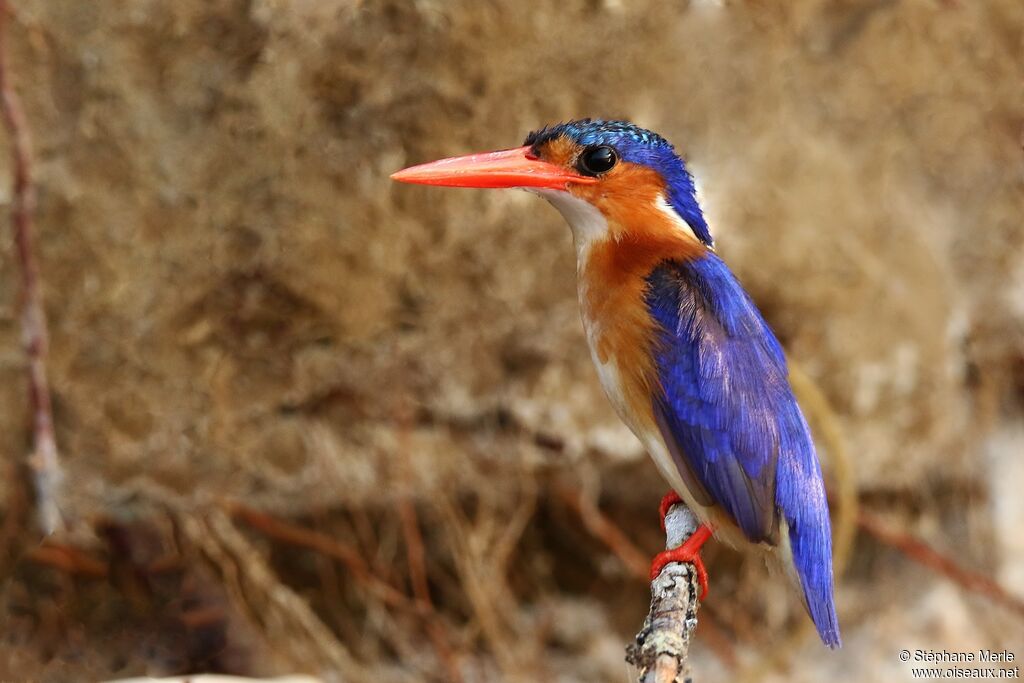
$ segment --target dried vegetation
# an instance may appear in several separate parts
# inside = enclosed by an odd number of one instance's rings
[[[9,27],[9,63],[35,142],[38,253],[51,338],[49,373],[66,483],[59,502],[70,528],[42,546],[31,530],[30,488],[19,467],[32,441],[19,327],[16,259],[9,240],[0,240],[0,442],[9,473],[0,484],[0,678],[57,681],[203,670],[268,675],[302,670],[346,681],[623,681],[623,648],[647,609],[644,559],[661,544],[655,510],[663,485],[600,394],[576,315],[573,253],[558,215],[522,193],[445,192],[393,186],[386,175],[404,164],[466,151],[513,145],[537,124],[584,115],[625,116],[660,131],[684,150],[696,172],[719,243],[802,369],[802,391],[821,437],[845,555],[839,598],[846,648],[829,654],[812,638],[795,594],[780,591],[759,561],[715,545],[705,553],[713,582],[690,655],[699,681],[888,680],[907,676],[898,648],[1020,647],[1024,511],[1018,494],[1024,479],[1024,6],[1017,0],[566,2],[187,0],[120,3],[22,0]]]

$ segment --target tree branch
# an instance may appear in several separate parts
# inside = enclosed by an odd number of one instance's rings
[[[665,566],[661,573],[651,584],[652,597],[649,612],[634,644],[627,648],[627,661],[638,668],[638,683],[691,683],[688,656],[690,642],[697,623],[699,586],[693,565],[688,563],[672,563]],[[690,510],[682,504],[675,504],[665,517],[667,549],[675,548],[687,540],[698,528],[699,522]]]
[[[1019,616],[1024,616],[1024,599],[1013,594],[992,578],[962,565],[954,559],[939,552],[920,539],[908,533],[891,528],[877,515],[862,509],[858,516],[857,522],[865,531],[881,542],[897,549],[912,560],[946,577],[964,590],[986,596],[995,603],[1013,612]]]
[[[15,246],[15,256],[21,270],[21,288],[20,301],[23,344],[26,352],[30,407],[33,417],[33,452],[28,461],[34,479],[38,522],[43,532],[50,535],[63,524],[57,503],[57,491],[62,477],[53,427],[52,406],[45,365],[48,345],[46,318],[41,299],[40,278],[33,245],[33,219],[36,206],[35,188],[32,177],[32,159],[31,142],[21,102],[11,83],[7,51],[7,26],[11,11],[7,0],[0,0],[0,108],[3,120],[10,137],[13,174],[13,185],[11,214]]]

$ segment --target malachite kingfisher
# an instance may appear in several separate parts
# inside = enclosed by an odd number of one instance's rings
[[[604,390],[618,414],[644,445],[673,491],[661,503],[662,520],[669,506],[681,498],[703,524],[681,547],[658,554],[652,566],[652,580],[669,561],[693,562],[706,594],[706,575],[698,550],[711,534],[733,545],[747,542],[778,551],[802,590],[807,609],[825,645],[839,647],[840,635],[834,602],[830,517],[824,484],[811,433],[791,388],[784,350],[749,295],[716,252],[709,228],[698,202],[693,178],[671,144],[659,135],[624,121],[583,119],[546,127],[529,134],[521,148],[443,159],[394,172],[392,179],[406,183],[475,188],[523,188],[544,197],[562,214],[572,231],[577,257],[579,303],[590,352]]]

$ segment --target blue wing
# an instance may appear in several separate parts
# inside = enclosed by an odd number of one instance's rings
[[[656,419],[680,471],[694,495],[720,505],[752,542],[778,543],[780,517],[785,520],[795,564],[811,616],[826,644],[838,646],[839,632],[833,604],[830,523],[821,472],[809,430],[790,387],[785,358],[780,345],[755,306],[726,265],[713,252],[695,261],[661,263],[648,277],[647,307],[661,328],[654,348],[662,392],[652,398]]]

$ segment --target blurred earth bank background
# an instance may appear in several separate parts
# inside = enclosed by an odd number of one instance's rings
[[[72,561],[28,552],[20,478],[5,476],[0,679],[64,680],[211,670],[258,675],[335,672],[339,680],[628,680],[622,649],[646,612],[647,588],[635,562],[659,548],[656,506],[665,486],[600,392],[579,325],[571,237],[556,212],[527,194],[396,187],[386,176],[401,166],[466,152],[516,146],[531,128],[579,116],[626,117],[673,140],[693,169],[719,247],[837,419],[851,466],[840,471],[823,445],[832,490],[854,487],[860,507],[1024,594],[1024,161],[1024,6],[1017,0],[562,2],[192,0],[112,2],[22,0],[9,29],[10,67],[32,128],[39,198],[38,241],[52,345],[49,369],[66,480],[62,509],[77,526]],[[900,648],[1022,648],[1020,617],[910,562],[905,554],[860,531],[838,594],[846,648],[829,654],[807,633],[798,597],[756,560],[717,546],[706,553],[712,584],[694,652],[698,680],[904,680]],[[24,458],[29,440],[12,248],[0,240],[0,438],[9,464]],[[0,196],[9,206],[9,163]]]

